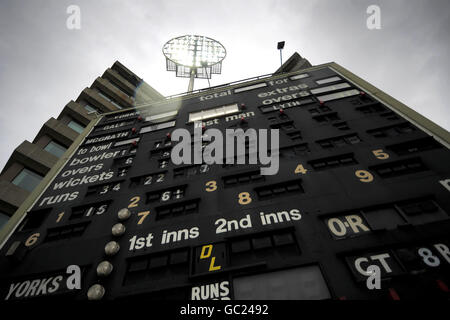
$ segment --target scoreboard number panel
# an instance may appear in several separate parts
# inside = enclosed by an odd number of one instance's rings
[[[59,223],[63,217],[65,213],[64,211],[60,213],[57,215],[56,223]]]
[[[241,205],[246,205],[251,203],[252,201],[252,199],[249,192],[242,192],[238,194],[238,203]]]
[[[39,239],[41,235],[40,233],[32,233],[27,239],[24,244],[25,244],[26,247],[30,247],[36,244]]]
[[[358,177],[361,182],[365,183],[369,183],[373,181],[374,179],[373,175],[368,171],[366,170],[358,170],[354,172],[357,178]]]
[[[308,170],[304,168],[302,164],[298,164],[294,172],[296,174],[300,174],[298,173],[305,174],[306,174]]]
[[[130,204],[129,202],[128,208],[133,208],[138,207],[138,204],[141,198],[139,196],[135,196],[130,199]]]
[[[372,152],[374,156],[378,159],[383,160],[389,159],[390,158],[389,154],[384,151],[382,150],[384,149],[376,149],[378,150],[373,150]]]
[[[143,224],[143,223],[145,219],[150,213],[150,211],[143,211],[145,212],[140,212],[136,215],[139,217],[140,217],[140,218],[137,223],[139,225]]]
[[[227,260],[228,260],[226,243],[216,243],[212,244],[206,244],[195,248],[194,274],[203,274],[207,273],[216,272],[224,269],[227,265]]]
[[[325,223],[330,233],[335,240],[344,239],[355,236],[363,234],[370,233],[371,230],[368,224],[365,220],[363,216],[358,214],[350,214],[352,215],[338,216],[326,219],[325,218]]]
[[[217,190],[217,182],[214,180],[206,182],[205,187],[206,185],[206,189],[204,189],[208,192],[213,192]]]

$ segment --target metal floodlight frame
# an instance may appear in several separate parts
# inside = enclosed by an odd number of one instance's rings
[[[175,71],[176,77],[181,77],[190,78],[188,92],[193,91],[194,78],[210,79],[212,74],[221,74],[222,62],[225,58],[227,53],[225,48],[220,42],[208,37],[196,35],[186,35],[174,38],[165,43],[162,49],[163,54],[166,58],[166,71]],[[184,56],[192,59],[189,64],[174,57],[174,50],[180,51],[181,55],[184,50]],[[201,52],[200,57],[208,57],[207,61],[201,60],[197,64],[198,52]]]

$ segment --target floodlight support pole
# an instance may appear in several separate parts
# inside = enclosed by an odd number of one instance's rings
[[[280,51],[280,61],[281,67],[283,63],[282,62],[282,49],[278,50]]]
[[[188,92],[192,92],[194,87],[194,82],[196,71],[196,69],[195,68],[191,68],[190,74],[190,78],[188,88]]]

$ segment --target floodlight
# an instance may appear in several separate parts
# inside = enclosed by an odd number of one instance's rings
[[[188,92],[193,91],[194,79],[197,78],[210,79],[212,74],[220,74],[222,62],[226,55],[226,51],[223,45],[219,42],[213,39],[207,37],[195,35],[185,35],[169,40],[163,47],[162,51],[166,58],[166,67],[167,71],[175,71],[177,77],[183,77],[190,78]]]

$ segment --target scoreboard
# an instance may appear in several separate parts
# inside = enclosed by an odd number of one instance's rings
[[[407,119],[398,110],[327,65],[296,72],[271,76],[172,99],[151,106],[119,111],[99,117],[36,199],[0,249],[0,300],[26,299],[123,300],[143,297],[148,300],[394,299],[447,299],[450,282],[450,154],[447,141],[436,139],[424,127]],[[230,161],[214,164],[203,162],[175,165],[171,160],[174,129],[187,129],[192,135],[198,126],[204,135],[211,129],[275,129],[279,131],[279,148],[271,151],[279,157],[278,174],[262,175],[261,164],[237,164]],[[202,149],[209,143],[202,141]]]

